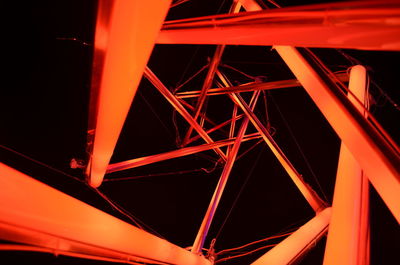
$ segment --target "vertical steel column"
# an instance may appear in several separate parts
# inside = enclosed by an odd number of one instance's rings
[[[342,142],[340,153],[339,162],[332,208],[332,216],[328,234],[327,242],[324,259],[324,265],[333,265],[337,264],[350,265],[369,265],[369,254],[368,256],[369,243],[368,237],[369,231],[369,215],[368,202],[369,198],[368,181],[361,168],[348,149]],[[351,68],[350,77],[349,89],[353,94],[347,95],[361,113],[364,113],[363,109],[354,98],[353,95],[357,97],[363,103],[368,97],[366,93],[366,80],[367,82],[366,69],[362,66],[358,65]]]
[[[206,213],[204,217],[195,240],[191,251],[198,254],[201,253],[202,248],[210,226],[216,210],[227,182],[237,155],[239,148],[248,125],[249,119],[245,117],[239,130],[238,134],[234,143],[231,151],[229,152],[227,160],[224,168],[216,188]],[[260,91],[255,91],[252,98],[251,107],[254,110]]]
[[[292,234],[253,263],[251,265],[282,265],[293,264],[299,258],[307,252],[314,244],[317,241],[324,235],[328,228],[329,223],[331,215],[331,207],[325,209],[319,213],[312,219]]]
[[[104,55],[104,63],[99,84],[99,89],[95,127],[93,147],[88,168],[89,184],[94,187],[100,186],[110,160],[135,94],[155,41],[170,5],[170,0],[161,1],[155,0],[144,1],[136,0],[114,0],[110,17],[104,19],[109,21],[108,28],[103,28],[103,24],[99,23],[96,27],[96,37],[100,37],[95,40],[96,50]],[[108,1],[102,0],[101,5]],[[103,34],[97,34],[100,30]]]

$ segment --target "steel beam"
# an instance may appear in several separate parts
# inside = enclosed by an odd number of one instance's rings
[[[266,143],[283,167],[299,190],[316,213],[326,207],[323,201],[309,185],[305,183],[302,177],[293,166],[274,140],[265,127],[252,111],[249,107],[239,95],[232,93],[230,96],[234,103],[238,105],[250,120],[253,125],[263,138]],[[224,76],[218,71],[217,73],[222,82],[226,82],[226,81]],[[227,83],[224,85],[228,85]]]
[[[187,111],[182,105],[176,97],[170,92],[150,69],[146,66],[144,73],[145,76],[155,87],[182,116],[198,133],[208,144],[215,143],[211,138],[199,124],[194,119]],[[226,162],[226,157],[222,150],[218,147],[212,149]]]
[[[349,100],[345,94],[320,71],[314,65],[314,67],[302,56],[296,48],[285,46],[274,46],[277,51],[300,82],[325,117],[355,158],[398,222],[400,222],[400,157],[395,148],[380,133],[377,129],[370,124]]]
[[[153,263],[210,265],[211,263],[203,257],[193,254],[188,251],[118,219],[36,180],[12,168],[0,163],[0,239],[35,245],[60,251],[66,251],[121,260]]]
[[[158,44],[197,44],[252,45],[286,45],[304,47],[333,48],[361,49],[366,50],[400,50],[400,3],[395,0],[387,1],[357,1],[328,4],[265,10],[257,12],[245,12],[237,14],[219,15],[166,22],[157,39]],[[241,3],[249,10],[259,10],[256,4]]]
[[[194,253],[200,254],[202,250],[207,234],[220,200],[229,177],[235,161],[238,152],[247,128],[249,120],[246,116],[243,120],[235,141],[231,150],[228,155],[228,157],[222,173],[206,213],[200,227],[195,240],[191,251]],[[253,93],[252,102],[250,103],[252,111],[255,107],[260,91],[256,91]]]
[[[143,73],[144,68],[147,63],[157,35],[160,29],[170,5],[170,0],[161,1],[153,0],[148,1],[132,0],[118,0],[112,1],[102,0],[99,4],[102,10],[109,8],[110,12],[99,12],[98,21],[96,28],[95,51],[95,63],[99,63],[96,57],[101,56],[104,60],[99,82],[94,82],[92,89],[98,90],[97,103],[92,102],[96,107],[96,114],[90,116],[95,116],[94,137],[88,169],[89,184],[94,187],[100,186],[113,152]],[[94,74],[99,74],[99,71],[94,71]]]
[[[218,45],[210,63],[209,68],[200,93],[197,102],[195,109],[194,116],[194,120],[198,121],[197,120],[205,102],[208,90],[211,88],[215,75],[217,69],[225,49],[225,45]],[[238,13],[241,6],[238,2],[238,0],[233,2],[229,13]],[[185,136],[182,145],[186,145],[190,137],[193,130],[193,126],[190,126]],[[203,118],[200,124],[202,125],[204,122]]]
[[[297,260],[303,256],[325,233],[327,231],[331,215],[331,208],[326,208],[318,214],[312,219],[280,243],[258,259],[251,265],[280,265],[295,264]]]
[[[207,95],[208,96],[223,95],[231,93],[249,92],[257,90],[269,90],[285,88],[300,87],[301,85],[299,81],[295,79],[290,80],[284,80],[267,82],[259,83],[253,83],[245,84],[237,86],[224,87],[220,88],[212,88],[208,90]],[[200,91],[198,90],[196,91],[190,91],[180,92],[176,94],[176,97],[181,99],[188,98],[199,97]],[[336,78],[342,82],[348,82],[349,78],[347,73],[337,73]]]
[[[236,116],[236,115],[231,119],[219,124],[216,126],[206,131],[209,134],[218,130],[222,128],[228,124],[231,123],[231,124],[236,122],[236,121],[240,119],[245,115],[241,114]],[[199,139],[200,138],[199,134],[188,140],[187,144],[191,143]],[[234,137],[233,134],[232,135],[229,131],[229,138],[227,139],[230,139]],[[229,145],[228,148],[229,150]]]
[[[198,98],[194,113],[194,119],[196,122],[198,118],[201,111],[206,100],[206,96],[208,91],[211,87],[214,79],[215,74],[224,50],[225,49],[225,45],[219,45],[217,47],[213,57],[210,63],[210,65],[204,82]],[[193,130],[193,126],[190,126],[182,142],[183,146],[186,145],[191,135]],[[203,123],[202,121],[201,124]]]
[[[238,86],[234,86],[217,88],[212,88],[207,91],[207,96],[211,96],[224,95],[232,93],[249,92],[257,90],[268,90],[285,88],[294,87],[299,87],[301,86],[300,82],[295,79],[290,80],[284,80],[268,82],[260,83],[251,83]],[[184,98],[192,98],[200,96],[200,90],[195,91],[190,91],[180,92],[176,94],[176,97],[181,99]],[[349,80],[347,73],[337,73],[335,77],[342,82],[348,82]]]
[[[368,178],[363,173],[363,171],[346,146],[342,142],[340,153],[332,209],[332,216],[330,224],[324,258],[324,265],[332,265],[336,264],[351,265],[369,265],[369,257],[369,193]],[[367,80],[366,69],[362,66],[358,65],[351,68],[350,75],[349,89],[353,94],[347,95],[360,112],[364,112],[363,108],[357,103],[368,101],[367,86],[366,88]],[[353,95],[357,97],[359,101],[354,100]]]
[[[107,173],[111,173],[138,167],[171,159],[185,156],[209,150],[219,147],[230,146],[235,142],[236,138],[234,137],[227,140],[218,141],[213,143],[196,146],[192,146],[154,155],[146,156],[112,164],[108,165]],[[242,141],[247,141],[260,138],[260,136],[257,132],[253,134],[245,135]]]

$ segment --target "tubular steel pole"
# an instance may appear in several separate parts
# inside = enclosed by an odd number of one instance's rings
[[[211,138],[205,131],[193,118],[182,105],[179,101],[163,84],[151,70],[146,66],[144,73],[145,76],[155,87],[182,116],[199,134],[208,144],[215,143]],[[224,161],[226,161],[226,157],[224,153],[220,148],[217,147],[213,150],[218,154],[219,154]]]
[[[324,265],[333,265],[337,264],[350,265],[369,265],[369,236],[369,215],[368,202],[369,198],[368,179],[363,173],[361,168],[345,145],[342,142],[340,153],[332,209],[332,216],[327,241],[324,258]],[[366,94],[367,77],[365,67],[358,65],[351,68],[350,75],[349,89],[353,94],[347,95],[361,113],[364,112],[362,106],[356,104],[360,101],[363,102],[368,99],[368,94]],[[358,101],[354,100],[353,95],[360,99]]]
[[[200,254],[206,237],[210,226],[227,182],[236,158],[239,148],[248,125],[249,120],[245,117],[240,128],[235,141],[231,150],[228,155],[228,159],[227,160],[219,181],[216,188],[206,213],[202,222],[195,240],[191,251],[196,254]],[[256,91],[253,95],[253,99],[250,107],[254,110],[260,91]]]
[[[266,143],[283,167],[307,201],[314,210],[316,212],[317,212],[325,207],[325,203],[310,186],[306,184],[301,176],[290,162],[283,152],[276,143],[265,127],[252,111],[249,107],[239,95],[232,93],[230,96],[234,103],[238,105],[243,111],[263,138]],[[223,75],[220,72],[216,72],[222,81],[226,81]]]

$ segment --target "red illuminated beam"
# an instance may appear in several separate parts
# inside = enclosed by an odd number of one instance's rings
[[[162,25],[171,1],[167,0],[162,1],[154,0],[145,1],[135,0],[115,0],[110,8],[110,13],[99,12],[95,43],[96,57],[101,55],[104,59],[99,83],[94,83],[93,90],[98,90],[97,104],[92,102],[96,107],[96,116],[93,147],[88,168],[89,184],[94,187],[100,186],[112,155],[120,133],[134,97],[145,67],[153,47],[155,39]],[[111,2],[105,0],[101,0],[99,4],[102,8]],[[93,73],[100,74],[100,70]],[[106,20],[108,23],[99,23]],[[103,18],[102,15],[110,16]]]
[[[248,116],[243,119],[243,120],[240,128],[234,143],[229,153],[228,152],[228,157],[222,173],[209,205],[198,232],[191,251],[196,254],[200,254],[204,245],[205,240],[215,213],[218,206],[226,185],[238,153],[241,144],[249,122]],[[251,100],[250,105],[250,109],[254,111],[260,92],[261,91],[255,91]]]
[[[298,80],[293,79],[291,80],[284,80],[267,82],[259,83],[251,83],[238,86],[225,87],[221,88],[212,88],[208,90],[207,95],[208,96],[222,95],[230,93],[248,92],[258,90],[268,90],[285,88],[296,87],[302,86]],[[201,91],[197,90],[198,91],[190,91],[180,92],[176,94],[176,98],[189,98],[198,97]],[[337,73],[336,78],[342,82],[348,82],[349,78],[347,73]]]
[[[265,127],[246,103],[241,96],[234,93],[233,92],[230,96],[234,103],[239,107],[240,107],[245,114],[246,115],[263,138],[266,143],[281,164],[292,180],[314,211],[317,212],[325,208],[325,203],[309,185],[305,183],[302,177],[297,171],[283,152],[279,147]],[[217,74],[220,79],[227,85],[228,85],[227,81],[223,75],[218,71]]]
[[[210,265],[211,263],[202,256],[195,255],[184,249],[137,228],[78,200],[44,184],[18,171],[0,163],[0,239],[14,241],[53,249],[115,259],[150,263],[177,264]]]
[[[363,116],[349,100],[345,94],[334,84],[329,82],[329,78],[320,78],[325,74],[321,71],[318,71],[317,67],[310,64],[299,52],[296,48],[285,46],[274,46],[277,51],[300,82],[330,124],[358,162],[396,219],[400,224],[400,156],[397,152],[395,147],[390,144]]]
[[[251,265],[281,265],[294,264],[311,248],[315,245],[315,244],[327,231],[331,216],[331,208],[326,208],[292,234],[253,263]]]
[[[363,172],[361,168],[346,146],[342,142],[340,153],[332,209],[332,216],[329,229],[325,251],[324,260],[324,265],[333,265],[337,264],[354,265],[369,265],[369,186],[368,179]],[[363,107],[353,98],[354,94],[361,103],[368,99],[367,88],[367,77],[365,67],[358,65],[351,68],[350,75],[349,90],[353,93],[348,95],[349,99],[357,106],[359,111],[364,113]]]
[[[158,44],[204,44],[247,45],[286,45],[304,47],[333,48],[345,48],[371,50],[400,50],[400,2],[395,0],[388,1],[363,1],[345,2],[321,5],[312,5],[268,10],[256,12],[245,12],[237,14],[221,15],[173,21],[166,22],[157,39]],[[253,1],[241,1],[247,11],[258,10],[258,4],[248,3]]]
[[[236,138],[232,138],[227,140],[219,141],[213,143],[196,146],[192,146],[171,151],[154,155],[143,157],[133,159],[108,165],[107,173],[111,173],[138,167],[171,159],[185,156],[213,149],[219,147],[229,146],[233,144]],[[260,138],[259,133],[254,133],[243,137],[242,142]]]
[[[144,75],[153,85],[168,101],[177,111],[197,132],[206,142],[210,144],[215,142],[211,138],[205,131],[197,122],[188,112],[182,105],[177,98],[173,95],[150,69],[146,66],[144,73]],[[224,161],[226,161],[226,157],[222,150],[218,146],[213,149]]]

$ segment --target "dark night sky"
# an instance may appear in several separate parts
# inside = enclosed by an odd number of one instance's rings
[[[0,115],[3,125],[0,131],[0,141],[2,145],[68,174],[84,179],[82,172],[68,168],[71,158],[85,158],[85,150],[96,1],[41,1],[13,8],[12,12],[23,25],[12,27],[16,37],[8,50],[12,58],[4,63],[11,72],[5,76],[7,87],[2,89]],[[220,164],[209,174],[199,168],[213,169],[215,156],[213,152],[205,152],[204,155],[186,157],[109,175],[105,178],[148,176],[135,180],[104,182],[100,190],[171,242],[186,248],[192,244],[222,169]],[[313,212],[267,147],[262,142],[237,161],[211,228],[205,247],[209,246],[210,240],[218,234],[216,251],[241,245],[298,227],[313,217]],[[270,125],[276,129],[275,139],[298,170],[317,192],[331,203],[339,150],[340,141],[311,100],[301,87],[271,91],[267,96]],[[144,79],[140,86],[111,162],[116,162],[175,149],[177,135],[172,120],[173,112],[166,100]],[[178,45],[155,46],[149,65],[167,87],[173,89],[201,68],[213,54],[216,46]],[[85,185],[49,168],[2,148],[0,158],[5,163],[83,201],[126,221],[131,222],[115,211],[95,193]],[[291,72],[275,52],[268,47],[228,46],[222,59],[222,63],[239,69],[252,76],[262,76],[271,81],[294,78]],[[398,225],[372,187],[371,192],[371,264],[392,264],[400,249]],[[397,79],[399,67],[392,66],[400,60],[399,52],[378,52],[348,50],[344,51],[367,66],[372,80],[396,102],[400,102],[400,83]],[[396,142],[400,142],[399,112],[382,94],[375,84],[371,84],[370,91],[377,103],[371,110]],[[191,1],[170,11],[168,20],[228,12],[228,1]],[[44,254],[2,252],[1,258],[9,259],[11,264],[80,264],[102,264],[102,262],[87,261]],[[227,120],[234,105],[225,97],[219,96],[209,100],[209,116],[219,122]],[[312,49],[334,71],[345,70],[352,64],[336,50],[324,49]],[[322,264],[325,238],[303,259],[301,264]],[[318,179],[320,189],[284,122],[289,124],[297,142]],[[225,69],[227,75],[237,84],[251,81],[232,70]],[[262,251],[255,254],[223,264],[247,264],[261,255]],[[200,89],[204,73],[183,88],[187,90]],[[238,193],[245,186],[223,229],[221,227]],[[184,133],[188,127],[181,118],[177,117],[178,132]],[[264,107],[261,97],[256,112],[265,121]],[[251,146],[252,142],[242,145],[241,153]],[[284,7],[299,1],[281,1]],[[171,175],[150,176],[167,172],[177,172]],[[322,1],[300,1],[305,3],[316,3]],[[181,171],[196,170],[189,173]]]

